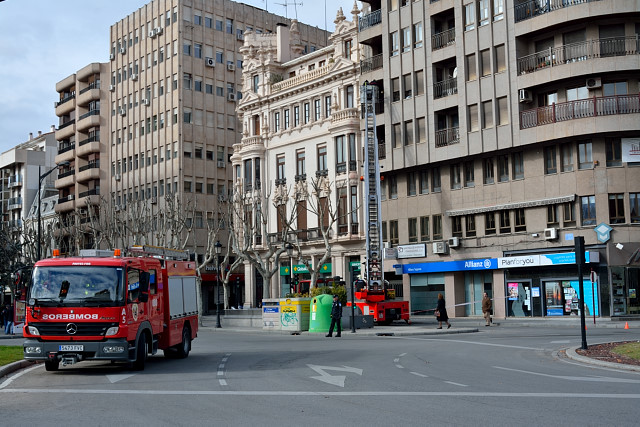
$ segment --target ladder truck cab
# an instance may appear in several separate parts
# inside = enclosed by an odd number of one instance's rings
[[[34,266],[31,285],[27,299],[26,318],[23,334],[26,339],[23,345],[25,360],[44,361],[47,371],[56,371],[61,363],[65,366],[85,360],[101,360],[117,362],[128,362],[135,370],[144,370],[146,358],[161,349],[166,357],[186,358],[191,350],[191,340],[197,336],[198,324],[198,298],[195,263],[189,260],[188,252],[152,246],[134,246],[129,249],[129,256],[121,256],[121,250],[83,250],[78,257],[61,258],[56,250],[52,258],[39,261]]]
[[[394,320],[404,320],[409,323],[409,301],[395,300],[395,292],[387,288],[387,282],[383,277],[383,266],[381,212],[380,171],[376,130],[376,121],[375,106],[377,102],[378,88],[374,85],[365,84],[361,88],[361,105],[363,116],[365,120],[364,141],[365,145],[364,174],[362,178],[365,185],[363,206],[365,210],[366,244],[366,280],[358,280],[354,283],[356,304],[365,316],[372,314],[376,323],[381,324],[389,324]],[[347,306],[351,306],[352,302],[348,301]]]

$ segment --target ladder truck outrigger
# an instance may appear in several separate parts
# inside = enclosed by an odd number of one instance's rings
[[[395,291],[388,288],[388,282],[384,280],[382,232],[381,225],[381,211],[380,170],[376,132],[375,107],[378,95],[378,87],[365,83],[361,88],[361,103],[362,111],[365,121],[364,139],[365,145],[364,174],[362,178],[364,182],[364,201],[366,232],[366,263],[364,280],[355,280],[355,305],[361,310],[363,315],[373,315],[374,321],[378,324],[389,324],[395,320],[404,320],[409,324],[409,301],[395,300]]]

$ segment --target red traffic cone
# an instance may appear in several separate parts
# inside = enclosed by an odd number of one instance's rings
[[[625,326],[624,329],[630,329],[628,323],[629,322],[625,322]]]

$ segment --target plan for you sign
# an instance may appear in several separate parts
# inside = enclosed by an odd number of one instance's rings
[[[528,255],[524,256],[504,257],[498,258],[498,269],[529,267],[553,265],[575,264],[575,253],[571,252],[566,253],[540,254]],[[585,251],[585,261],[590,263],[589,251]]]

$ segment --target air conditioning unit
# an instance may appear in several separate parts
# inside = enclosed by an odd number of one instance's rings
[[[115,85],[110,85],[109,87],[109,91],[114,92],[115,90]]]
[[[126,52],[126,48],[125,47],[121,47],[120,49],[120,53],[123,54],[127,53]]]
[[[150,30],[148,33],[148,35],[150,38],[154,38],[156,35],[156,34],[154,30]]]
[[[227,70],[230,71],[234,71],[235,69],[235,65],[231,63],[227,64]]]
[[[449,239],[448,240],[448,244],[450,248],[456,248],[460,246],[460,241],[459,237],[453,237]]]
[[[523,103],[527,103],[532,102],[532,96],[531,91],[524,89],[520,89],[519,92],[519,102]]]
[[[110,54],[109,58],[111,59],[109,60],[113,60],[115,59],[115,55],[113,54],[114,53]]]
[[[161,27],[156,27],[154,30],[155,34],[157,35],[161,35],[163,32],[163,28]]]
[[[544,236],[545,240],[553,240],[557,239],[557,229],[555,228],[548,228],[544,229]]]
[[[157,204],[157,198],[158,197],[154,196],[152,197],[151,198],[151,203],[153,204]]]
[[[139,80],[138,79],[138,74],[133,73],[132,75],[131,73],[131,79],[135,81]]]
[[[122,116],[126,116],[126,109],[124,108],[120,108],[119,113]]]
[[[244,34],[240,33],[238,33],[237,36],[237,40],[239,40],[243,41],[244,39]]]
[[[205,65],[208,67],[215,67],[215,60],[214,58],[206,57],[205,60]]]
[[[150,100],[146,98],[143,98],[145,99],[141,99],[143,100],[141,101],[143,105],[148,106],[150,105]]]
[[[225,168],[225,162],[220,160],[218,160],[217,163],[217,167],[220,168]]]
[[[590,90],[597,89],[595,88],[599,88],[603,85],[602,84],[601,78],[597,77],[598,78],[588,78],[586,81],[586,87]]]
[[[433,253],[436,254],[447,254],[448,250],[447,243],[443,242],[434,242],[432,248]]]
[[[121,175],[119,174],[115,174],[115,176],[114,177],[116,181],[120,181],[121,177]]]
[[[235,102],[236,100],[236,94],[234,93],[229,93],[227,97],[228,101],[232,101]]]

